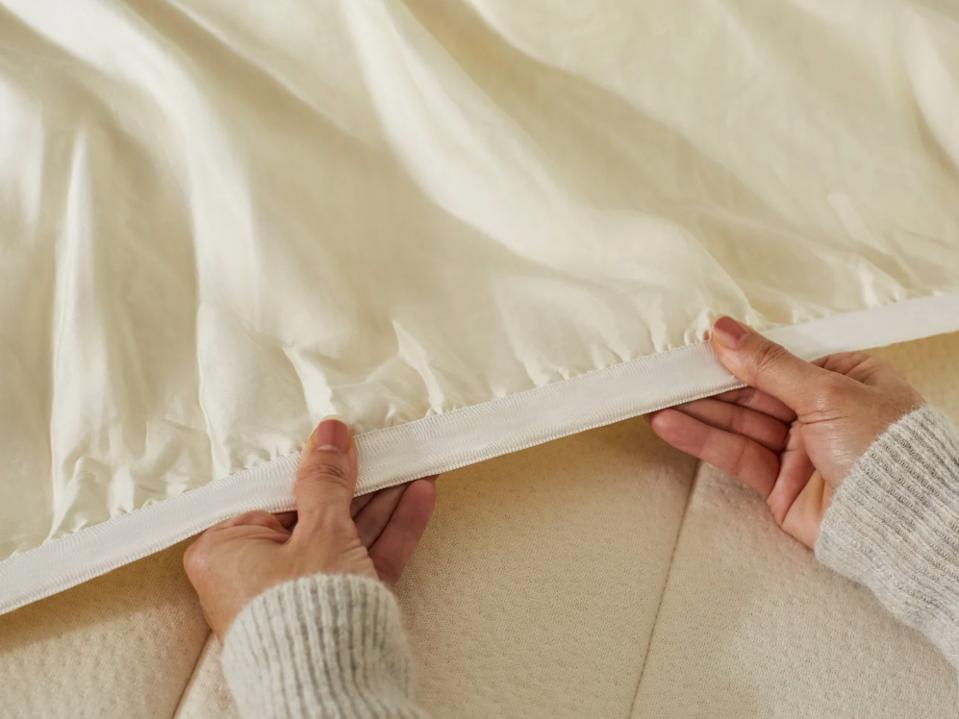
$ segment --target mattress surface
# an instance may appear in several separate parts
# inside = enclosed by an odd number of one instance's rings
[[[805,355],[925,336],[959,327],[959,26],[955,4],[925,0],[758,3],[740,0],[561,3],[500,0],[296,2],[78,0],[57,5],[6,0],[0,6],[0,220],[4,227],[0,321],[0,612],[9,610],[161,549],[239,510],[288,508],[297,445],[323,415],[339,413],[360,430],[361,492],[457,467],[733,386],[701,341],[713,315],[727,312],[754,324]]]
[[[442,475],[436,514],[398,590],[414,653],[418,698],[435,717],[622,717],[666,719],[849,717],[953,719],[959,700],[954,671],[920,635],[895,623],[869,593],[816,564],[812,556],[775,527],[762,501],[656,439],[643,420],[630,420]],[[183,544],[0,618],[0,716],[234,719],[237,715],[219,671],[219,645],[208,634],[194,596],[178,566]],[[928,397],[959,421],[959,391],[954,372],[959,333],[881,350]]]

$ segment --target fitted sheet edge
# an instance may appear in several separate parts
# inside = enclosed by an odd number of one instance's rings
[[[363,494],[423,476],[436,474],[586,430],[741,386],[716,360],[707,342],[660,353],[526,391],[399,425],[363,433],[357,437],[361,471],[357,494]],[[0,615],[59,592],[177,543],[228,517],[251,510],[282,511],[292,508],[296,454],[288,454],[217,480],[199,488],[78,531],[0,561]],[[771,330],[766,334],[801,356],[810,358],[836,352],[884,345],[959,330],[959,293],[920,297],[870,309],[853,311]]]

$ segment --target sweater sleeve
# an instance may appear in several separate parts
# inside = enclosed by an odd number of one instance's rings
[[[816,548],[817,557],[833,570],[870,588],[884,606],[903,622],[921,631],[933,642],[953,665],[959,668],[959,437],[946,416],[928,406],[915,410],[892,425],[872,444],[840,486],[824,518]]]
[[[259,596],[239,614],[225,637],[222,656],[223,672],[242,717],[268,717],[370,717],[421,718],[426,716],[411,703],[410,662],[398,606],[391,592],[379,581],[364,577],[316,575],[282,583]]]

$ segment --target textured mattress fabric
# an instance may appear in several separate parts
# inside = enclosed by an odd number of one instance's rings
[[[917,634],[895,623],[868,593],[822,567],[772,523],[763,503],[727,478],[658,442],[643,420],[632,420],[454,471],[440,478],[436,515],[398,590],[416,657],[417,696],[435,717],[613,717],[643,719],[857,717],[896,719],[903,717],[953,718],[959,698],[953,669]],[[237,717],[220,675],[217,640],[209,640],[195,599],[179,567],[182,545],[0,618],[0,717],[101,717],[209,719]],[[959,350],[959,333],[881,350],[928,397],[959,420],[959,391],[953,370]]]
[[[55,4],[7,0],[0,7],[0,221],[4,227],[0,308],[0,611],[16,607],[162,548],[240,509],[290,507],[291,470],[298,443],[322,415],[339,413],[360,429],[361,491],[446,470],[732,386],[701,341],[712,317],[721,311],[748,320],[805,355],[919,337],[959,327],[959,22],[954,4],[924,0],[750,2],[516,2],[512,0],[296,2],[78,0]]]

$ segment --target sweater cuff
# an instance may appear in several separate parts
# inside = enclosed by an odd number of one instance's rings
[[[925,405],[898,420],[873,442],[841,485],[824,517],[816,547],[817,558],[835,571],[870,588],[884,606],[905,623],[923,632],[953,664],[959,663],[959,483],[959,438],[946,415]]]
[[[390,591],[379,580],[351,575],[315,575],[276,585],[253,600],[235,619],[223,642],[222,670],[243,717],[382,716],[410,716],[414,712],[407,710],[410,691],[409,658],[398,605]]]

